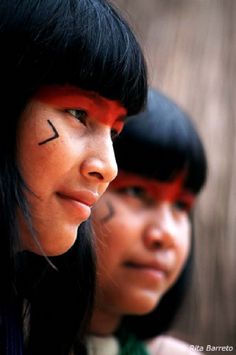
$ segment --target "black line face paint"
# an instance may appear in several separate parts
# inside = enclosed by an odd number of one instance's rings
[[[106,201],[106,202],[108,209],[108,213],[105,217],[104,216],[101,220],[102,223],[106,223],[107,222],[114,216],[115,212],[113,205],[108,201]]]
[[[50,120],[47,120],[48,123],[51,127],[54,133],[55,134],[51,137],[45,140],[38,143],[38,145],[42,145],[48,143],[48,142],[58,138],[59,136],[59,135],[56,129]]]

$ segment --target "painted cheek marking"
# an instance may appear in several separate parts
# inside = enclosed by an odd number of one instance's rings
[[[108,214],[105,216],[100,220],[102,223],[106,223],[107,222],[113,217],[115,213],[114,213],[115,211],[113,205],[109,202],[111,201],[106,201],[106,202],[108,209]]]
[[[54,133],[54,135],[47,139],[38,143],[38,145],[42,145],[48,143],[48,142],[58,138],[59,136],[59,135],[56,129],[50,120],[47,120],[48,123],[51,127]]]
[[[113,188],[117,189],[126,187],[131,186],[139,186],[144,188],[148,193],[151,196],[157,201],[163,200],[166,201],[173,202],[179,199],[183,201],[188,205],[190,209],[194,201],[194,196],[191,192],[185,191],[183,193],[183,184],[185,173],[181,173],[173,182],[157,182],[157,180],[149,179],[144,178],[137,175],[133,174],[126,173],[122,171],[119,171],[118,176],[110,185]]]
[[[45,86],[40,89],[34,97],[40,101],[58,108],[71,109],[82,109],[86,110],[91,118],[111,127],[112,127],[118,123],[120,125],[120,129],[122,129],[122,119],[127,115],[127,111],[118,101],[112,100],[107,99],[94,92],[85,90],[75,87],[68,85],[61,86],[59,85],[54,85],[50,86]]]

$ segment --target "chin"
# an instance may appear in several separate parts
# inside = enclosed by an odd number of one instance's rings
[[[126,308],[126,314],[135,315],[143,315],[147,314],[151,312],[155,309],[161,298],[157,293],[149,292],[151,293],[146,293],[142,295],[139,295],[133,298],[130,297],[129,301],[130,301]]]
[[[63,237],[55,239],[52,241],[48,241],[46,244],[45,241],[40,243],[40,247],[35,243],[31,250],[33,252],[40,255],[45,255],[49,257],[58,256],[63,254],[67,252],[74,244],[76,240],[77,234],[72,235],[74,236],[68,236],[67,238]]]
[[[151,312],[155,309],[156,303],[155,305],[146,303],[141,303],[143,304],[138,304],[134,307],[133,308],[133,309],[129,311],[129,314],[136,315],[143,315],[147,314]]]
[[[50,247],[49,245],[48,247],[43,249],[44,253],[48,256],[57,256],[61,255],[65,253],[74,245],[76,238],[75,238],[69,243],[64,243],[61,245],[57,245],[55,248],[55,245]]]

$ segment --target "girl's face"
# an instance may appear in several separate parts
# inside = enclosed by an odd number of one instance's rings
[[[174,283],[180,274],[186,261],[189,252],[191,228],[189,217],[189,210],[193,201],[193,196],[182,188],[183,176],[179,175],[177,179],[170,183],[161,183],[156,180],[150,180],[137,176],[123,173],[119,173],[118,177],[111,185],[94,209],[92,214],[96,237],[98,262],[96,311],[92,325],[96,325],[96,319],[117,319],[126,314],[144,314],[153,310],[161,298]]]
[[[20,210],[18,213],[20,230],[24,248],[41,254],[42,250],[48,255],[58,255],[67,251],[73,244],[76,238],[78,226],[90,216],[92,206],[105,191],[110,181],[114,179],[117,173],[117,168],[112,145],[112,137],[122,129],[124,117],[127,111],[117,102],[105,99],[97,94],[78,89],[70,86],[49,86],[41,89],[28,104],[20,119],[18,134],[18,165],[23,178],[27,186],[26,197],[30,207],[33,228],[41,248],[35,241]]]

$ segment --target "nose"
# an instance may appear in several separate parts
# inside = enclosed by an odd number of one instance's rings
[[[156,207],[152,211],[148,211],[147,222],[143,234],[144,238],[144,242],[148,249],[162,248],[162,249],[174,247],[175,243],[175,229],[174,218],[171,212],[171,207],[167,204],[163,203]]]
[[[110,138],[109,138],[102,142],[94,140],[94,148],[81,165],[81,174],[87,179],[92,182],[110,183],[116,176],[118,171],[114,153],[112,142]]]

